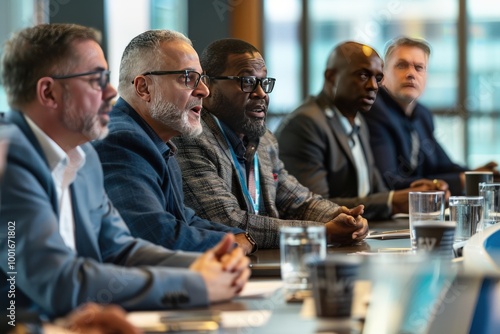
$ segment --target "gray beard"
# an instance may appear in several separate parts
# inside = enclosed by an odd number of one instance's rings
[[[182,136],[187,137],[193,137],[197,136],[201,134],[202,130],[201,123],[197,126],[192,126],[189,121],[188,111],[178,109],[177,106],[170,102],[164,100],[161,96],[152,102],[150,110],[150,116],[157,121],[171,129],[174,129],[180,132]]]

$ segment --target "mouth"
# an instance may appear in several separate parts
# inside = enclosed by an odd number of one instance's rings
[[[106,107],[103,107],[98,113],[99,116],[102,117],[109,119],[110,116],[109,115],[112,109],[112,107],[110,106]]]
[[[197,105],[195,106],[191,108],[190,107],[190,111],[191,111],[196,114],[199,115],[201,114],[202,107],[201,105]]]
[[[364,96],[362,99],[363,104],[367,104],[371,105],[373,104],[375,100],[375,96],[374,96],[368,95],[370,96]]]
[[[405,83],[401,85],[403,89],[404,88],[416,88],[416,85],[412,83]]]
[[[267,108],[264,106],[256,106],[246,111],[247,116],[248,116],[251,118],[260,120],[261,119],[265,119],[267,111]]]

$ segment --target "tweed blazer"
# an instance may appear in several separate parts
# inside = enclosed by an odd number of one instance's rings
[[[375,165],[369,142],[368,126],[362,116],[358,112],[358,118],[360,122],[359,136],[367,164],[368,180],[370,187],[370,193],[364,197],[358,197],[358,185],[357,170],[349,143],[349,138],[345,132],[337,114],[326,109],[326,97],[321,94],[317,97],[311,97],[284,119],[276,133],[280,147],[280,157],[285,164],[286,169],[312,191],[336,203],[350,207],[361,204],[365,205],[364,217],[368,219],[387,219],[393,213],[388,203],[389,193]]]
[[[208,305],[208,297],[202,276],[187,269],[199,254],[184,252],[174,252],[141,239],[133,238],[124,222],[104,192],[102,169],[96,152],[89,143],[80,146],[86,154],[85,161],[70,188],[74,217],[76,252],[66,246],[59,231],[59,213],[56,189],[47,160],[35,136],[21,114],[13,111],[10,116],[15,124],[7,159],[4,181],[1,188],[2,195],[0,209],[3,229],[0,233],[0,306],[5,311],[10,299],[6,297],[9,286],[8,277],[15,274],[15,305],[17,309],[30,308],[52,316],[63,315],[85,302],[117,303],[128,310],[179,308]],[[12,267],[7,264],[8,245],[15,245],[15,263]],[[7,224],[15,231],[15,237],[8,242]]]
[[[247,201],[236,169],[233,164],[229,146],[213,116],[207,111],[203,109],[201,118],[203,133],[197,138],[174,138],[178,151],[177,159],[182,170],[186,204],[195,210],[199,216],[231,226],[239,227],[250,232],[257,242],[260,248],[275,248],[279,246],[279,227],[285,225],[301,226],[312,225],[321,225],[336,217],[339,206],[311,192],[286,171],[282,162],[279,158],[278,144],[275,138],[269,130],[261,139],[257,151],[259,159],[260,188],[267,216],[253,214]]]

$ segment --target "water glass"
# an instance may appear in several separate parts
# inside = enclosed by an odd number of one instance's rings
[[[484,198],[481,196],[451,196],[449,199],[450,221],[456,222],[456,228],[454,242],[460,242],[468,240],[471,236],[475,234],[480,223],[483,217],[483,208]]]
[[[284,282],[284,286],[287,295],[287,299],[302,299],[301,296],[307,296],[311,291],[311,282],[309,276],[309,271],[304,260],[305,255],[309,258],[314,256],[319,259],[324,259],[326,255],[326,235],[324,226],[310,226],[308,227],[284,227],[280,228],[280,250],[281,276]]]
[[[480,183],[479,186],[480,196],[484,196],[484,208],[483,221],[478,231],[486,228],[500,222],[500,183]]]
[[[409,224],[412,249],[416,251],[416,245],[415,232],[413,224],[417,221],[444,221],[445,197],[444,191],[435,191],[431,192],[409,192]]]

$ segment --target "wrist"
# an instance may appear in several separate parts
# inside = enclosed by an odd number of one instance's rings
[[[253,237],[248,233],[250,232],[245,232],[244,235],[249,243],[251,247],[251,249],[249,253],[246,255],[249,255],[255,253],[258,249],[257,243],[256,242]]]

